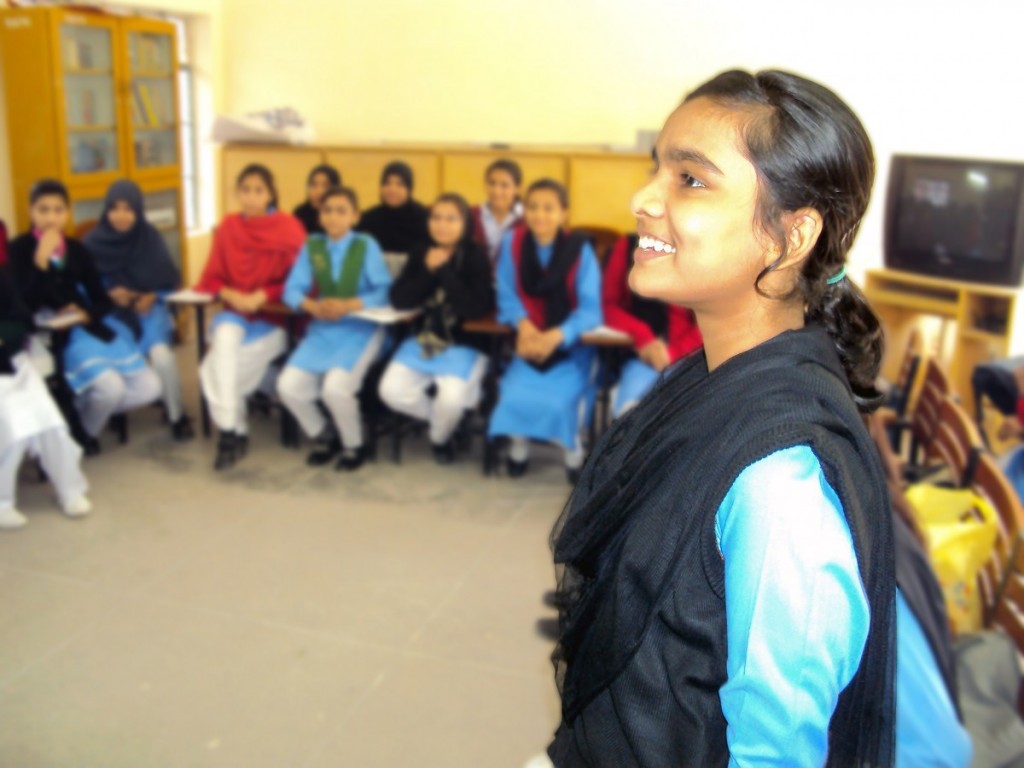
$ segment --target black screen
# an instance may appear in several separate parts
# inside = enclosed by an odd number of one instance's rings
[[[903,253],[913,252],[931,255],[936,265],[949,265],[958,260],[978,260],[988,262],[1008,262],[1012,256],[1018,196],[1018,171],[984,164],[946,163],[921,159],[909,162],[904,170],[898,206],[899,214],[893,232],[895,249]]]

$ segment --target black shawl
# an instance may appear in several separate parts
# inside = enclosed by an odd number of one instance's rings
[[[427,208],[410,198],[405,204],[397,207],[389,206],[383,203],[372,208],[363,214],[356,229],[375,237],[383,252],[409,253],[419,244],[429,240],[427,224],[429,212]]]

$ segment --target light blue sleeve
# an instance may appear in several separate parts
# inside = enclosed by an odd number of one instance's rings
[[[516,328],[520,322],[527,314],[516,290],[516,279],[514,262],[511,247],[513,232],[509,231],[502,237],[497,263],[497,302],[498,306],[497,321]]]
[[[286,279],[282,295],[282,302],[294,310],[298,310],[302,302],[310,293],[313,282],[312,269],[307,247],[304,243]]]
[[[601,293],[601,272],[591,245],[586,241],[582,247],[576,277],[576,286],[577,305],[560,327],[563,334],[562,349],[567,349],[573,346],[584,332],[592,330],[602,323]]]
[[[364,266],[360,281],[358,294],[365,308],[385,306],[388,304],[388,296],[392,278],[384,260],[382,252],[375,238],[363,236],[366,246]]]
[[[720,690],[721,705],[726,721],[731,766],[779,766],[817,768],[826,762],[829,724],[839,696],[858,670],[871,618],[848,527],[839,498],[825,478],[819,461],[809,446],[797,446],[773,453],[746,468],[737,478],[716,513],[716,533],[724,561],[728,645],[727,682]]]
[[[971,762],[973,748],[970,736],[957,717],[956,711],[930,645],[917,619],[901,592],[897,589],[896,600],[897,633],[896,710],[896,768],[915,768],[922,765],[931,768],[967,768]]]

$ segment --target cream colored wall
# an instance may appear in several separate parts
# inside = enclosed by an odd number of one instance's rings
[[[896,151],[1024,159],[1024,99],[1020,99],[1019,41],[1024,15],[1018,4],[987,0],[968,3],[877,0],[822,5],[793,0],[762,2],[686,3],[676,0],[504,0],[346,0],[224,0],[227,107],[236,112],[290,104],[312,120],[322,141],[394,140],[632,144],[638,128],[657,128],[685,92],[721,69],[781,67],[805,73],[835,88],[857,109],[872,135],[880,162],[875,198],[854,255],[854,272],[880,263],[882,205],[888,156]]]
[[[1016,4],[982,0],[972,2],[864,0],[824,12],[820,6],[794,0],[699,4],[668,0],[591,0],[585,3],[553,0],[141,0],[133,4],[200,16],[209,22],[205,41],[212,106],[234,113],[282,105],[294,106],[315,123],[321,141],[436,141],[633,144],[637,128],[657,128],[686,91],[721,69],[781,67],[807,73],[836,89],[857,109],[873,137],[880,162],[875,197],[854,255],[854,272],[880,263],[882,205],[888,155],[903,152],[1024,159],[1024,99],[1019,99],[1019,39],[1024,13]],[[0,127],[0,216],[10,216],[5,127]],[[214,186],[217,174],[207,174],[207,183]]]

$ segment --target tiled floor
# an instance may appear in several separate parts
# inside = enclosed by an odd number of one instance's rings
[[[48,487],[24,472],[18,505],[31,519],[25,530],[0,534],[0,765],[11,768],[240,766],[377,767],[517,767],[544,747],[559,716],[549,657],[550,644],[534,633],[541,595],[554,582],[547,535],[569,491],[556,452],[540,453],[523,481],[482,477],[475,455],[452,468],[438,468],[420,439],[410,439],[400,468],[384,458],[353,475],[306,468],[303,452],[279,446],[274,422],[254,417],[252,454],[225,475],[212,472],[213,441],[173,444],[152,410],[133,416],[129,445],[105,438],[106,452],[86,462],[95,512],[84,520],[68,520],[56,510]]]

